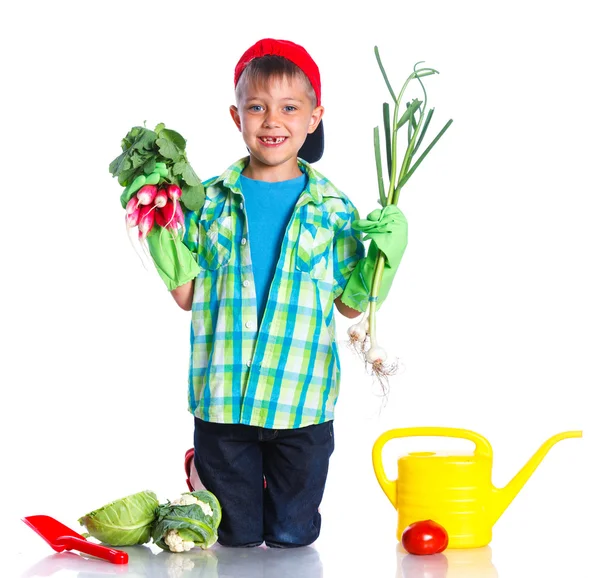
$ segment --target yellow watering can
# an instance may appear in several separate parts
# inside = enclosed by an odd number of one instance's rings
[[[476,548],[488,545],[492,537],[492,527],[532,474],[553,445],[566,438],[582,437],[582,431],[569,431],[557,434],[545,442],[525,465],[504,488],[496,488],[491,482],[492,466],[492,446],[483,436],[465,429],[438,427],[395,428],[382,434],[375,442],[372,452],[373,466],[378,482],[398,513],[397,537],[399,542],[405,527],[417,521],[431,519],[442,525],[446,529],[449,539],[448,548]],[[452,454],[437,452],[413,452],[398,459],[398,478],[393,482],[386,477],[382,462],[382,448],[391,439],[413,436],[435,436],[467,439],[475,443],[475,453],[463,454]]]

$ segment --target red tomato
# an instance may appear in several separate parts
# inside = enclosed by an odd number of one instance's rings
[[[439,524],[432,520],[425,520],[416,522],[408,526],[402,533],[402,545],[408,553],[418,555],[428,555],[440,553],[445,550],[448,545],[448,535],[445,529]]]

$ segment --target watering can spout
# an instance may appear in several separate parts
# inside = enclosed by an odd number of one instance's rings
[[[492,524],[495,523],[513,500],[537,468],[548,452],[556,443],[564,439],[571,438],[578,438],[582,437],[582,431],[567,431],[555,435],[542,444],[538,450],[514,477],[504,488],[493,488],[493,498],[491,506],[491,518]]]

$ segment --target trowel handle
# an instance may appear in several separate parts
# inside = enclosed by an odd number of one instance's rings
[[[397,508],[397,481],[392,481],[388,479],[383,468],[382,457],[383,446],[389,441],[396,438],[423,436],[446,437],[451,437],[465,439],[469,440],[475,443],[475,453],[478,455],[492,457],[492,448],[488,440],[479,434],[472,431],[458,428],[438,427],[412,427],[408,428],[398,428],[390,430],[384,433],[375,441],[372,452],[372,460],[375,473],[378,481],[384,492],[395,508]]]
[[[66,549],[71,550],[75,550],[98,557],[116,564],[128,564],[128,555],[126,552],[94,543],[84,539],[72,536],[66,536],[62,538],[58,538],[58,541],[65,544]]]

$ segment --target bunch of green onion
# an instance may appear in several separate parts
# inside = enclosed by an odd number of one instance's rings
[[[415,161],[416,154],[423,141],[435,109],[427,109],[427,95],[422,78],[439,72],[429,67],[417,68],[423,62],[417,62],[398,94],[393,90],[381,60],[377,46],[374,49],[378,65],[393,102],[393,119],[390,121],[390,104],[383,102],[383,126],[385,134],[385,146],[388,184],[386,193],[382,165],[379,126],[374,127],[374,144],[379,198],[378,202],[383,207],[393,204],[397,206],[401,190],[427,155],[451,124],[452,120],[448,121]],[[396,372],[397,364],[386,364],[387,353],[378,343],[376,335],[376,308],[385,261],[385,256],[379,251],[373,277],[368,307],[359,322],[348,329],[351,344],[364,356],[365,363],[371,365],[372,373],[380,382],[385,391],[387,384],[387,377]],[[423,95],[422,100],[415,98],[404,105],[405,92],[413,80],[419,82]],[[406,126],[407,135],[406,148],[401,156],[398,138],[399,131]]]

